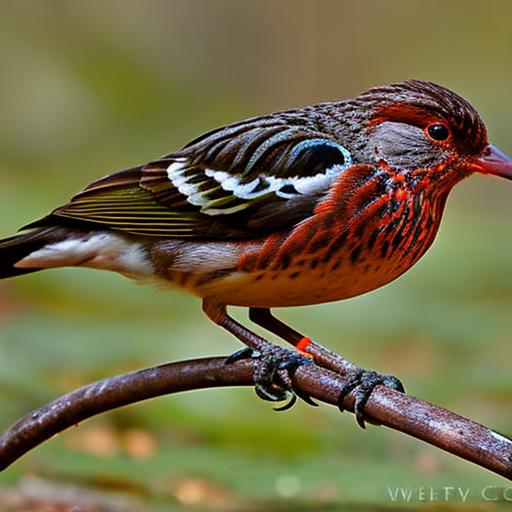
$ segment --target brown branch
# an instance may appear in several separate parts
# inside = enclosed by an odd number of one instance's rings
[[[6,468],[30,450],[63,430],[97,414],[132,403],[162,395],[195,389],[225,386],[252,386],[253,362],[241,362],[226,366],[224,358],[209,358],[167,364],[105,379],[78,389],[34,411],[10,427],[0,438],[0,470]],[[371,396],[365,409],[369,420],[410,435],[490,470],[512,480],[512,441],[488,428],[456,414],[413,397],[382,387],[377,387]],[[313,364],[300,367],[293,378],[294,387],[322,402],[335,405],[345,381],[342,376]],[[354,398],[351,394],[346,400],[347,409],[352,411]]]

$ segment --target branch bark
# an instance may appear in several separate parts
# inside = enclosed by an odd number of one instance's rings
[[[219,357],[171,363],[105,379],[75,390],[32,412],[8,428],[0,438],[0,471],[6,468],[30,450],[60,432],[94,415],[126,405],[163,395],[196,389],[226,386],[251,386],[253,382],[253,363],[247,360],[226,366],[224,357]],[[380,386],[374,390],[365,408],[368,420],[407,434],[474,463],[506,478],[512,479],[512,440],[486,427],[454,413],[411,396]],[[338,396],[346,381],[343,376],[313,364],[301,366],[293,378],[293,384],[300,391],[328,404],[336,405]],[[353,411],[354,397],[350,394],[345,401],[346,410]]]

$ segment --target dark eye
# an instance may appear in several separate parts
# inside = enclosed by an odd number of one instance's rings
[[[444,124],[436,123],[431,125],[427,127],[427,132],[430,138],[436,141],[444,141],[448,138],[450,134],[448,128]]]

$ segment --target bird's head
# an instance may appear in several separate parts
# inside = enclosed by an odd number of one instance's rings
[[[356,100],[366,110],[366,143],[365,154],[370,153],[378,165],[385,166],[394,172],[419,174],[427,172],[432,183],[445,184],[449,188],[461,179],[474,172],[497,175],[512,180],[512,159],[488,142],[486,127],[477,111],[464,99],[450,90],[433,83],[415,80],[388,86],[374,88],[361,95]]]

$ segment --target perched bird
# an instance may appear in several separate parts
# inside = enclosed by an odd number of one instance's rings
[[[454,185],[475,172],[512,178],[512,160],[489,143],[485,125],[473,106],[452,91],[433,83],[415,80],[371,89],[353,99],[322,103],[245,120],[208,132],[181,149],[146,164],[123,170],[98,180],[45,217],[23,228],[19,234],[0,241],[0,279],[54,267],[79,266],[115,271],[133,278],[165,282],[202,297],[204,311],[215,323],[227,329],[251,349],[236,353],[231,360],[250,355],[259,358],[254,376],[257,393],[266,400],[281,401],[289,389],[289,381],[279,375],[311,360],[305,358],[310,340],[273,317],[269,308],[323,303],[360,295],[393,281],[422,257],[435,238],[448,194]],[[348,390],[359,388],[355,407],[361,424],[366,399],[378,383],[402,389],[397,379],[357,368]],[[225,309],[230,305],[249,307],[250,319],[294,344],[300,350],[288,350],[271,344],[230,317]]]

